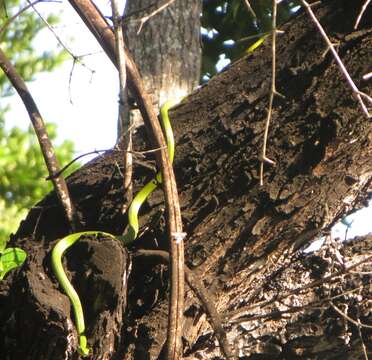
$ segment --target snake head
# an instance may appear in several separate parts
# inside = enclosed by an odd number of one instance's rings
[[[87,339],[85,335],[79,335],[79,343],[78,352],[81,356],[85,357],[89,355],[90,354],[90,350],[88,346],[87,345]]]

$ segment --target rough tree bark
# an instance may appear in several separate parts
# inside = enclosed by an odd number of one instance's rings
[[[270,83],[270,44],[261,47],[252,55],[237,62],[193,94],[170,114],[173,120],[177,147],[174,165],[182,203],[184,224],[188,235],[185,241],[187,263],[208,288],[215,305],[223,317],[228,338],[240,359],[363,359],[363,351],[371,355],[371,328],[355,325],[359,322],[371,325],[371,236],[343,244],[331,241],[316,254],[307,255],[299,251],[351,209],[363,205],[371,194],[372,170],[372,124],[362,113],[349,88],[330,54],[324,54],[325,45],[306,14],[302,14],[285,27],[278,44],[277,89],[286,97],[276,99],[268,146],[268,156],[278,164],[274,167],[265,166],[265,185],[259,188],[258,170]],[[167,319],[167,268],[153,260],[134,256],[129,277],[127,307],[123,316],[126,298],[122,280],[129,263],[127,252],[116,243],[106,239],[83,240],[68,253],[66,265],[83,300],[88,325],[87,336],[94,349],[94,359],[158,359],[165,340]],[[67,234],[68,228],[55,195],[51,194],[32,209],[10,243],[24,248],[29,254],[26,264],[0,284],[0,345],[5,359],[56,359],[75,358],[76,338],[69,302],[61,292],[50,270],[50,252],[57,239]],[[121,154],[112,151],[86,165],[67,179],[70,191],[86,228],[122,233],[126,218],[121,212],[122,203]],[[363,1],[330,1],[315,10],[333,41],[339,41],[338,51],[361,90],[369,93],[369,83],[361,79],[370,69],[372,42],[371,13],[366,13],[359,31],[351,30]],[[213,359],[221,356],[205,312],[192,293],[187,291],[184,328],[184,357],[190,359]],[[159,190],[142,210],[141,223],[151,225],[129,251],[139,248],[164,248],[163,221],[157,215],[164,204]],[[152,175],[138,163],[135,169],[137,190]]]

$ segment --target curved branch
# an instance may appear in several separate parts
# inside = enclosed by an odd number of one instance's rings
[[[20,96],[25,106],[28,113],[38,139],[43,156],[51,179],[55,190],[64,210],[67,219],[70,225],[72,230],[75,230],[77,223],[77,218],[69,193],[66,183],[62,175],[54,176],[53,175],[60,172],[60,168],[55,154],[53,146],[48,136],[44,122],[35,102],[25,83],[14,67],[7,58],[4,52],[0,48],[0,66]]]
[[[156,159],[163,176],[163,187],[167,212],[168,237],[171,259],[170,263],[171,285],[167,341],[167,359],[179,359],[182,342],[181,341],[182,322],[184,303],[184,246],[183,241],[177,241],[179,234],[182,234],[182,225],[181,214],[176,183],[172,167],[167,153],[165,140],[150,98],[146,93],[138,70],[132,58],[127,49],[125,49],[125,60],[128,79],[128,87],[137,103],[143,118],[146,129],[154,146],[160,149],[156,154]],[[69,0],[70,3],[77,12],[88,28],[92,33],[116,67],[118,66],[115,48],[115,37],[112,29],[103,15],[91,0]]]

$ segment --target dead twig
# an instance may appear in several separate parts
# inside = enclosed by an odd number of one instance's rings
[[[251,305],[245,306],[233,311],[231,311],[226,315],[229,319],[229,321],[232,321],[238,317],[251,310],[258,307],[263,308],[271,304],[275,301],[279,301],[284,299],[291,295],[301,294],[304,291],[315,288],[326,283],[330,284],[336,282],[338,277],[344,275],[352,270],[365,263],[372,261],[372,256],[368,256],[367,258],[363,259],[356,263],[349,266],[345,266],[342,270],[337,271],[321,279],[312,282],[306,285],[287,291],[283,292],[278,296],[274,296],[267,300],[261,301]]]
[[[255,18],[257,18],[257,16],[252,7],[250,4],[249,0],[245,0],[245,3],[248,10],[252,15]]]
[[[167,343],[167,360],[180,359],[182,342],[181,338],[182,330],[182,323],[184,303],[184,247],[183,240],[179,241],[182,230],[182,223],[177,188],[172,166],[169,160],[166,144],[162,131],[150,98],[146,93],[140,76],[137,68],[132,58],[127,49],[125,49],[126,65],[128,80],[127,84],[140,110],[148,133],[154,147],[161,149],[156,154],[156,159],[162,173],[165,202],[167,213],[167,223],[170,253],[171,259],[170,263],[171,283],[171,290],[168,322]],[[104,17],[99,10],[91,0],[69,0],[70,3],[77,12],[116,67],[117,65],[116,60],[114,35],[112,30]]]
[[[372,117],[368,110],[368,106],[364,104],[363,98],[367,100],[370,105],[372,105],[372,98],[368,95],[360,91],[353,81],[346,68],[339,56],[328,36],[312,10],[310,5],[304,0],[300,0],[303,5],[326,43],[338,65],[341,71],[352,90],[353,95],[358,101],[361,107],[367,118]]]
[[[127,21],[129,18],[141,13],[143,13],[147,11],[153,7],[157,5],[158,1],[154,1],[154,2],[140,8],[133,11],[129,13],[124,14],[125,10],[124,8],[123,17],[123,21]]]
[[[357,29],[362,18],[364,13],[366,10],[371,0],[366,0],[362,7],[358,16],[355,23],[354,27],[355,31]]]
[[[137,35],[140,33],[145,23],[157,14],[164,10],[166,8],[174,2],[174,0],[168,0],[168,1],[159,7],[148,15],[145,16],[140,19],[140,23],[139,27],[137,31]]]
[[[95,72],[95,70],[86,65],[81,59],[85,56],[89,55],[90,54],[77,56],[67,47],[51,25],[49,23],[46,18],[44,18],[42,14],[37,10],[33,2],[32,4],[30,0],[26,0],[32,8],[39,17],[44,23],[48,29],[53,35],[57,41],[73,60],[73,62],[69,76],[69,83],[68,87],[69,91],[70,103],[73,104],[72,98],[71,95],[71,89],[72,77],[76,62],[77,63],[79,64],[90,72],[92,76]]]
[[[25,83],[14,67],[7,58],[3,51],[0,48],[0,66],[19,95],[23,102],[29,115],[31,121],[38,139],[43,156],[50,176],[59,172],[60,167],[56,158],[53,146],[49,138],[44,122],[35,102]],[[61,175],[52,179],[55,190],[63,208],[67,219],[70,225],[72,230],[75,230],[78,223],[75,211],[69,193],[66,183],[63,177]]]
[[[365,74],[362,76],[363,80],[369,80],[372,76],[372,72],[368,72],[370,73]]]
[[[274,310],[261,314],[246,314],[240,317],[228,322],[236,324],[263,319],[271,319],[276,318],[283,315],[297,313],[301,311],[313,309],[317,309],[324,308],[324,305],[332,300],[346,295],[360,290],[365,286],[361,286],[334,296],[324,299],[312,301],[306,304],[302,305],[295,306],[284,303],[282,298],[280,299],[275,299],[275,301],[288,308],[285,310]],[[259,310],[262,310],[261,305]],[[272,304],[275,302],[273,300]]]
[[[118,139],[120,139],[123,133],[124,162],[125,168],[123,186],[127,201],[127,205],[132,201],[133,197],[132,172],[133,172],[133,160],[131,152],[132,148],[132,132],[133,124],[131,124],[126,86],[127,77],[126,72],[124,45],[123,26],[122,18],[119,13],[117,0],[111,0],[112,14],[112,19],[114,27],[115,40],[119,78],[119,114],[118,135]],[[124,210],[128,207],[124,204],[123,208]]]
[[[365,324],[360,323],[360,321],[355,320],[349,316],[340,309],[331,301],[329,302],[331,306],[331,307],[348,321],[358,327],[364,327],[362,328],[372,329],[372,326]]]
[[[359,317],[356,321],[345,313],[331,301],[329,303],[334,310],[349,322],[355,325],[356,326],[358,331],[358,335],[360,339],[363,352],[363,353],[365,360],[368,360],[368,357],[366,347],[362,336],[361,329],[363,327],[368,329],[372,329],[372,326],[367,325],[361,323]]]
[[[35,12],[44,23],[48,29],[53,35],[57,41],[61,46],[71,57],[74,61],[74,62],[78,63],[84,67],[93,74],[95,71],[87,66],[81,59],[84,56],[78,56],[73,53],[65,44],[58,34],[57,34],[52,25],[50,25],[46,18],[44,18],[42,14],[38,11],[34,5],[38,2],[35,1],[33,4],[30,0],[27,0],[27,1],[29,5]]]
[[[260,185],[263,186],[264,167],[264,163],[266,162],[272,165],[275,165],[275,162],[267,157],[266,153],[267,147],[267,142],[270,122],[272,117],[272,113],[273,107],[274,96],[278,95],[276,88],[276,39],[277,31],[276,27],[277,25],[277,4],[276,0],[273,0],[272,3],[272,70],[272,77],[270,94],[268,112],[265,125],[263,144],[261,156],[260,161]]]

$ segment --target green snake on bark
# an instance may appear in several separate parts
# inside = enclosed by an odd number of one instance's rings
[[[68,235],[57,242],[52,251],[51,259],[53,271],[60,285],[69,298],[72,304],[79,341],[78,352],[83,356],[88,356],[90,352],[85,333],[85,327],[84,314],[79,296],[69,280],[64,270],[62,263],[62,258],[65,252],[83,236],[94,236],[101,235],[121,241],[124,246],[131,244],[137,238],[139,230],[138,215],[139,209],[148,197],[157,187],[162,181],[162,175],[159,171],[155,177],[144,186],[137,194],[132,201],[128,210],[128,229],[125,235],[119,236],[100,231],[87,231],[79,232]],[[169,109],[176,103],[173,101],[168,101],[160,108],[160,117],[167,144],[169,160],[173,164],[174,154],[174,137],[168,113]]]

